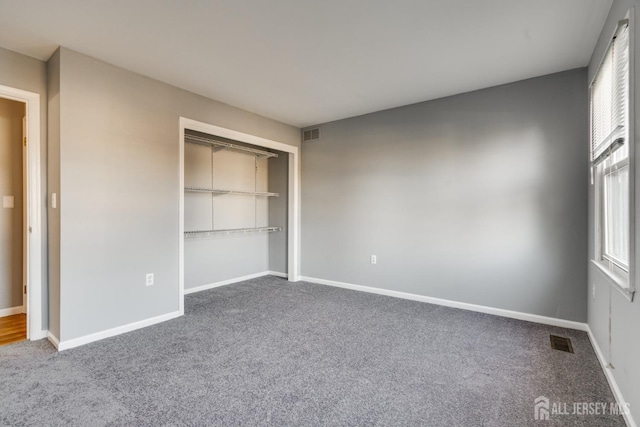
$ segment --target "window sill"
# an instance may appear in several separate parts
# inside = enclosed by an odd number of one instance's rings
[[[591,263],[597,267],[608,280],[607,281],[611,284],[613,288],[620,292],[623,296],[631,302],[633,302],[635,290],[631,286],[630,281],[626,278],[614,273],[602,262],[597,261],[592,259]]]

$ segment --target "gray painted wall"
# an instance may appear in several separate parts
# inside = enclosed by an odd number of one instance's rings
[[[279,197],[269,199],[269,225],[273,226],[282,227],[282,232],[269,233],[269,270],[275,272],[286,274],[288,266],[288,198],[288,180],[289,154],[285,152],[277,151],[279,156],[270,160],[269,171],[269,191],[279,193]]]
[[[0,309],[23,306],[23,213],[23,152],[22,148],[23,118],[25,114],[25,103],[0,98],[0,202],[4,196],[12,196],[14,200],[14,208],[4,208],[0,203]]]
[[[67,340],[176,311],[178,307],[178,199],[180,192],[178,178],[179,116],[186,117],[293,145],[299,144],[299,129],[202,97],[63,48],[60,52],[60,166],[59,206],[60,210],[60,340]],[[155,286],[145,286],[145,273],[155,273]]]
[[[47,238],[48,234],[46,205],[47,185],[47,134],[46,130],[47,118],[47,78],[46,63],[5,49],[0,48],[0,85],[7,86],[40,94],[40,124],[41,132],[40,149],[42,206],[41,225],[42,252],[41,256],[42,262],[41,268],[42,274],[41,280],[42,284],[42,329],[48,329],[48,260],[47,253],[48,243]]]
[[[321,140],[302,144],[302,275],[577,321],[586,321],[587,175],[587,118],[586,69],[580,69],[320,125]],[[370,265],[370,254],[378,255],[378,265]]]
[[[631,413],[636,423],[640,422],[640,340],[640,305],[637,294],[634,302],[630,302],[610,284],[609,279],[589,262],[588,279],[589,288],[588,295],[588,322],[598,345],[607,359],[615,368],[611,371],[626,401],[630,403]],[[640,36],[637,11],[640,4],[639,0],[615,0],[591,59],[588,72],[590,81],[595,74],[612,36],[618,20],[624,19],[629,8],[634,7],[636,11],[635,18],[636,22],[635,37],[633,41],[635,60],[635,73],[632,77],[635,81],[635,91],[634,102],[635,114],[634,123],[635,127],[634,140],[636,155],[635,161],[636,169],[635,189],[636,211],[635,215],[636,227],[635,243],[636,251],[635,264],[639,267],[640,243],[640,229],[637,225],[640,218],[640,212],[637,208],[640,198],[640,176],[637,172],[640,168],[640,115]],[[589,221],[589,259],[595,258],[594,229],[593,187],[590,186]],[[636,267],[636,274],[632,279],[636,285],[636,289],[640,289],[640,272]],[[609,320],[611,316],[611,335],[609,331]],[[585,143],[584,150],[588,149]]]

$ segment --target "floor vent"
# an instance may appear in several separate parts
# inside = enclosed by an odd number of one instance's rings
[[[303,142],[311,141],[320,139],[320,129],[318,128],[313,128],[315,129],[311,129],[305,130],[303,132]]]
[[[551,345],[551,349],[572,353],[574,353],[572,345],[570,339],[553,335],[550,335]]]

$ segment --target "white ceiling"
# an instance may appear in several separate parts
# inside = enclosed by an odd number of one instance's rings
[[[76,0],[0,0],[0,46],[44,60],[60,45],[208,97],[300,127],[455,94],[587,65],[611,4],[611,0],[208,0],[122,0],[100,1]]]

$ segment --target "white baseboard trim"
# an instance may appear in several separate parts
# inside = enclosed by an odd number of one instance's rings
[[[265,272],[256,273],[244,276],[212,283],[184,290],[185,295],[202,291],[214,288],[228,285],[248,280],[266,276],[269,275],[281,275],[282,273],[273,272],[269,271],[263,271]],[[282,276],[286,278],[286,275]]]
[[[287,273],[283,273],[274,271],[268,271],[268,273],[266,274],[270,275],[283,278],[288,278],[288,274]]]
[[[405,299],[417,301],[449,307],[499,316],[548,325],[583,331],[587,331],[588,325],[584,323],[532,314],[478,305],[437,298],[403,292],[365,286],[310,277],[302,276],[301,280],[313,283],[337,287]]]
[[[589,338],[597,356],[599,362],[611,389],[616,401],[622,409],[626,408],[626,402],[618,385],[611,369],[607,367],[608,362],[597,342],[589,326],[587,326],[587,331]],[[638,427],[630,413],[626,413],[622,410],[622,414],[628,427]]]
[[[58,351],[62,351],[118,335],[139,329],[176,318],[182,316],[179,311],[173,312],[125,325],[103,331],[72,339],[63,341],[56,340],[57,344],[52,340],[53,335],[50,335],[49,339],[57,346]]]
[[[59,345],[60,343],[58,338],[49,331],[48,331],[46,336],[49,341],[58,351],[59,349]]]
[[[22,306],[18,306],[4,309],[0,309],[0,317],[4,317],[19,314],[25,313],[24,308],[24,306],[20,305]]]

